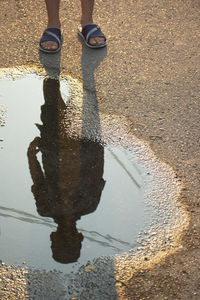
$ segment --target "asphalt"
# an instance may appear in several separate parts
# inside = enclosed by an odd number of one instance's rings
[[[103,299],[200,299],[200,293],[200,259],[199,242],[200,222],[199,218],[200,208],[199,196],[200,192],[200,151],[199,144],[200,134],[199,111],[199,81],[200,77],[199,62],[199,11],[200,5],[199,1],[180,0],[174,1],[148,1],[143,0],[111,1],[101,0],[96,1],[94,19],[101,27],[108,39],[107,49],[94,51],[86,49],[77,36],[77,27],[80,16],[80,5],[78,0],[72,1],[66,0],[61,3],[61,17],[64,40],[60,61],[60,71],[63,76],[67,74],[84,83],[86,78],[90,78],[89,83],[95,91],[98,102],[99,111],[103,113],[122,116],[129,120],[131,133],[148,144],[159,159],[172,167],[178,179],[184,186],[178,200],[189,217],[189,226],[183,228],[178,240],[181,247],[178,251],[166,253],[160,258],[141,264],[141,268],[120,268],[120,280],[113,277],[109,278],[103,275],[105,266],[96,273],[97,279],[100,283],[101,291],[96,291],[97,295],[105,295]],[[5,0],[0,3],[1,7],[0,12],[0,37],[1,41],[0,50],[0,68],[7,68],[24,66],[29,67],[43,68],[38,52],[38,41],[46,25],[46,15],[43,1],[36,2]],[[9,292],[5,285],[2,294],[3,299],[7,299]],[[23,295],[19,291],[12,299],[23,299]],[[99,299],[94,293],[88,299]],[[87,294],[83,290],[82,299],[87,299]],[[18,285],[16,280],[13,288],[17,290]],[[85,281],[93,274],[88,272]],[[110,285],[110,294],[107,292]],[[103,284],[107,280],[108,285]],[[108,267],[112,266],[107,262]]]

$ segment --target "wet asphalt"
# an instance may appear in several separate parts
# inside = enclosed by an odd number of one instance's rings
[[[199,13],[200,5],[199,1],[180,0],[176,1],[110,1],[102,0],[96,1],[94,17],[95,22],[99,24],[106,35],[108,40],[108,48],[97,51],[85,48],[77,36],[77,26],[79,22],[80,10],[79,0],[71,2],[67,0],[61,3],[61,17],[64,40],[61,55],[58,63],[61,74],[68,74],[84,83],[84,78],[92,78],[88,81],[88,89],[94,89],[97,96],[99,111],[108,114],[124,116],[130,123],[130,132],[142,140],[147,142],[158,158],[172,167],[178,180],[184,185],[178,200],[180,204],[189,215],[189,226],[183,229],[177,240],[181,246],[180,250],[159,257],[152,261],[145,261],[141,266],[136,268],[133,260],[128,262],[129,268],[118,266],[117,274],[109,274],[108,269],[115,269],[112,261],[100,262],[94,273],[80,271],[76,281],[71,284],[71,288],[64,286],[63,291],[59,284],[60,297],[56,292],[56,286],[51,297],[45,297],[45,278],[49,276],[39,277],[43,283],[40,289],[44,294],[37,294],[37,285],[31,287],[36,299],[61,299],[66,296],[65,289],[72,294],[71,299],[120,299],[200,299],[199,278],[200,261],[199,244],[199,215],[200,209],[199,196],[200,152],[199,143],[200,133],[199,112],[200,108],[199,99],[199,81],[200,77],[199,68]],[[1,57],[0,64],[1,68],[28,66],[43,69],[43,64],[38,53],[38,41],[46,24],[45,7],[43,1],[37,2],[9,1],[5,0],[0,3],[1,7],[0,12],[1,27],[0,34],[1,41],[0,50]],[[2,267],[2,291],[2,299],[8,299],[12,284],[14,299],[23,299],[32,297],[25,284],[19,285],[15,279],[15,271]],[[35,276],[31,275],[30,286],[34,281]],[[52,68],[51,72],[57,72],[57,68]]]

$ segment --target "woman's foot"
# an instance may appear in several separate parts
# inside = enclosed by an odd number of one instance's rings
[[[59,16],[60,0],[45,0],[47,10],[48,20],[47,28],[55,28],[60,29],[61,27],[60,18]],[[58,51],[56,50],[60,47],[59,46],[57,42],[50,39],[51,40],[46,40],[41,42],[40,45],[42,48],[47,50],[48,51]]]
[[[48,40],[48,36],[45,37],[45,41],[44,39],[44,33],[41,39],[41,40],[43,39],[44,41],[40,41],[40,50],[48,52],[53,52],[51,53],[57,52],[61,42],[57,41],[55,38],[49,36],[50,40]],[[94,47],[98,47],[98,45],[101,45],[105,43],[105,37],[99,36],[89,38],[88,43],[90,45]],[[82,25],[81,23],[82,27],[82,28],[90,24]],[[54,28],[54,27],[48,27],[46,31],[48,32],[48,28]],[[60,28],[56,27],[55,27],[56,29],[60,30]],[[58,35],[59,40],[61,39],[60,35],[59,37]]]
[[[79,34],[82,38],[86,45],[90,48],[101,48],[106,46],[106,38],[104,34],[102,32],[99,26],[93,23],[90,23],[90,24],[83,26],[79,26],[78,28],[78,32]]]
[[[47,49],[45,50],[56,51],[58,48],[58,43],[53,41],[46,41],[41,43],[42,48]]]
[[[55,53],[59,51],[60,51],[62,44],[62,37],[61,32],[59,28],[52,27],[48,27],[44,32],[40,40],[40,44],[39,44],[41,52],[42,51],[48,53]]]
[[[48,24],[47,28],[55,28],[60,29],[60,21],[59,14],[60,0],[45,0],[47,10],[48,18]],[[82,12],[81,19],[81,26],[83,27],[89,24],[93,24],[93,16],[94,0],[80,0],[81,2],[81,8]],[[54,52],[58,50],[59,49],[59,45],[56,41],[52,41],[52,39],[49,40],[41,41],[40,45],[43,49],[50,52]],[[88,43],[92,46],[94,47],[102,44],[105,43],[105,37],[97,36],[93,36],[89,39]]]
[[[91,37],[88,42],[89,44],[95,46],[101,44],[105,42],[105,38],[103,37],[95,36],[97,37]],[[81,24],[82,28],[90,24],[94,24],[92,19],[90,22],[86,21],[88,22],[81,21]]]
[[[81,17],[81,25],[83,29],[86,25],[93,24],[94,24],[93,19],[94,2],[96,2],[93,0],[80,0],[81,2],[81,12],[82,10]],[[88,41],[87,41],[89,45],[94,46],[94,47],[99,45],[105,42],[105,37],[102,37],[93,35]]]

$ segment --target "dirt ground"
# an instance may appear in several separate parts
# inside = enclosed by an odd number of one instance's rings
[[[200,42],[200,23],[199,19],[200,5],[199,0],[171,0],[167,1],[129,0],[125,1],[107,0],[96,0],[94,21],[100,24],[108,39],[108,47],[98,64],[91,60],[88,70],[94,72],[99,109],[103,112],[125,116],[132,124],[131,131],[139,138],[149,143],[157,157],[171,166],[185,187],[182,191],[179,201],[189,215],[189,227],[181,233],[180,244],[184,247],[178,252],[167,256],[151,267],[139,270],[130,278],[125,270],[123,284],[118,290],[118,299],[200,299],[200,200],[200,124],[199,120],[200,110],[199,96],[200,66],[199,56]],[[38,52],[38,41],[46,25],[46,18],[44,1],[1,0],[0,5],[0,52],[1,56],[0,67],[34,66],[41,67]],[[77,37],[77,27],[80,16],[80,5],[78,0],[71,1],[67,0],[61,2],[61,17],[64,40],[60,63],[61,73],[66,73],[79,80],[83,80],[83,72],[82,45]]]

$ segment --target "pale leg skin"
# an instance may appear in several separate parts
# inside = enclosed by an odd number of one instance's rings
[[[45,0],[47,11],[48,21],[47,28],[61,28],[61,25],[59,15],[60,0]],[[93,16],[94,0],[80,0],[81,2],[81,20],[80,22],[82,27],[88,24],[94,23],[93,22]],[[46,41],[42,43],[42,47],[49,50],[56,50],[58,47],[57,43],[52,41]],[[100,37],[90,38],[89,43],[92,45],[100,44],[104,42],[104,38]]]

